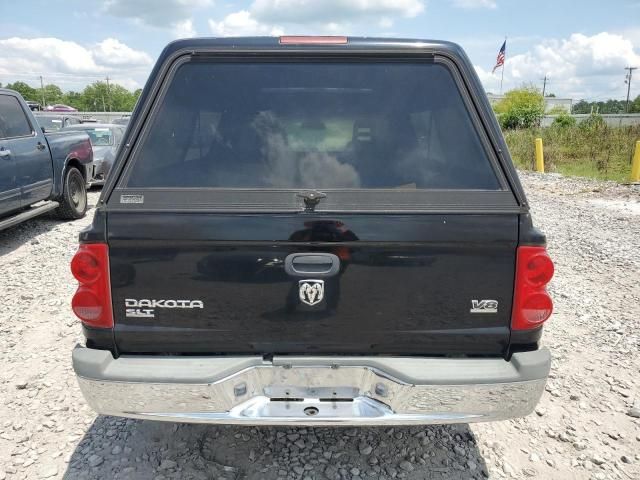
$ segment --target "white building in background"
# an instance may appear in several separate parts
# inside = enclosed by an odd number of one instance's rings
[[[559,107],[565,110],[569,113],[571,113],[572,106],[573,100],[569,98],[545,97],[545,112],[548,112],[554,108]],[[499,95],[488,93],[488,97],[491,104],[493,105],[504,99],[504,95]]]

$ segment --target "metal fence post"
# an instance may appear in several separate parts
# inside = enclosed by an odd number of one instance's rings
[[[640,140],[636,141],[635,148],[635,152],[633,158],[631,172],[631,176],[630,178],[631,182],[640,182]]]
[[[544,164],[543,143],[541,138],[535,138],[535,153],[536,161],[535,168],[537,172],[544,173],[545,171]]]

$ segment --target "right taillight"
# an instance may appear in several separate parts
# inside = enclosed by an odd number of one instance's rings
[[[72,310],[86,326],[98,328],[113,328],[113,317],[112,313],[110,283],[109,278],[108,245],[101,243],[81,244],[71,263],[71,271],[80,284],[72,300]]]
[[[512,330],[528,330],[538,327],[550,317],[553,309],[552,300],[546,290],[546,286],[554,275],[554,265],[545,248],[538,246],[520,246],[517,251],[517,255],[512,323]]]

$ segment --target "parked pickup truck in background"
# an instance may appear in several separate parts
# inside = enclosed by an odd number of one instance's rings
[[[555,270],[545,248],[545,236],[533,227],[528,204],[486,95],[471,63],[458,45],[438,41],[329,37],[283,37],[279,38],[192,39],[173,42],[162,53],[139,100],[99,202],[92,226],[84,231],[70,269],[80,284],[71,304],[81,321],[86,341],[73,351],[73,365],[86,400],[98,413],[171,421],[258,424],[420,424],[500,420],[530,414],[544,390],[550,366],[550,352],[538,344],[553,304],[545,289]]]
[[[0,89],[0,230],[4,229],[36,216],[55,209],[59,217],[65,219],[76,219],[84,216],[87,206],[86,184],[87,178],[87,170],[94,158],[88,134],[81,132],[58,133],[45,135],[27,105],[18,93],[7,89]]]
[[[82,119],[79,117],[72,114],[45,112],[37,112],[33,114],[39,125],[43,128],[45,133],[49,133],[56,132],[68,126],[77,125],[82,123]]]
[[[93,186],[100,185],[104,185],[106,179],[112,166],[121,143],[123,136],[126,127],[117,124],[89,123],[84,123],[65,127],[62,131],[83,131],[89,135],[92,144],[93,154],[93,161],[89,175],[89,183]]]

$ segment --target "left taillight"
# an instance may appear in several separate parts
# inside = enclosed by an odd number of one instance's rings
[[[71,272],[80,284],[72,300],[72,310],[86,326],[98,328],[113,328],[113,320],[109,274],[109,265],[108,246],[103,243],[95,243],[91,244],[81,244],[71,262]]]
[[[541,325],[549,318],[553,310],[553,304],[546,288],[554,273],[554,265],[545,248],[540,246],[520,246],[517,251],[516,272],[512,318],[512,330],[527,330],[535,328]]]

